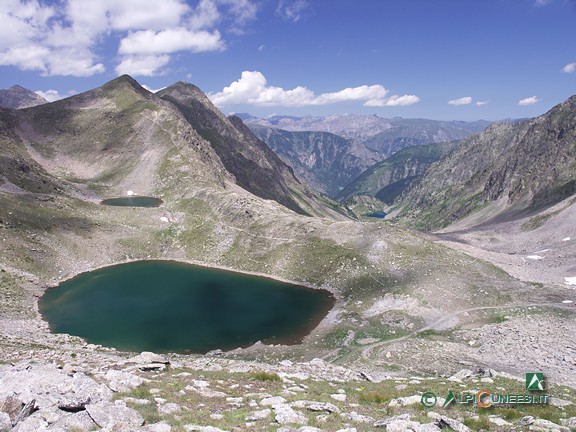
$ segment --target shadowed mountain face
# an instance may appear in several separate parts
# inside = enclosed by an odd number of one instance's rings
[[[0,107],[17,109],[31,107],[47,103],[48,101],[41,96],[33,92],[18,85],[5,89],[0,90]]]
[[[291,168],[282,161],[266,144],[258,139],[242,122],[238,117],[225,117],[198,88],[190,84],[180,82],[158,92],[158,96],[174,105],[194,127],[210,144],[221,160],[226,169],[233,175],[239,185],[258,196],[267,199],[272,199],[301,214],[308,214],[300,205],[293,195],[293,190],[300,190],[305,194],[306,187],[297,180]]]
[[[346,139],[334,134],[326,132],[293,132],[267,127],[252,125],[252,130],[261,140],[265,142],[288,164],[293,167],[297,176],[305,181],[313,188],[330,196],[335,197],[342,188],[366,169],[383,158],[382,154],[372,150],[351,139]]]
[[[498,123],[489,127],[485,132],[465,140],[449,155],[431,166],[426,173],[401,199],[405,208],[402,217],[406,222],[427,229],[442,227],[480,210],[493,217],[507,213],[510,217],[523,211],[528,211],[552,205],[576,193],[576,95],[539,117],[516,123]]]

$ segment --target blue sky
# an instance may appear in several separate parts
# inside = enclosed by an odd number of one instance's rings
[[[319,115],[347,113],[462,120],[521,118],[539,115],[576,93],[576,0],[91,0],[0,0],[0,89],[19,84],[55,100],[96,87],[126,72],[151,89],[159,89],[182,79],[202,88],[224,112],[248,112],[262,117],[270,114]]]

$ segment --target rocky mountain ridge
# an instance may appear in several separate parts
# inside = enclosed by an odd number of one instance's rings
[[[477,211],[489,212],[492,218],[508,213],[510,218],[515,214],[533,211],[553,205],[576,193],[576,95],[539,117],[516,123],[496,123],[482,133],[466,139],[449,155],[431,166],[427,171],[402,198],[405,218],[424,228],[436,228],[446,226]]]
[[[15,109],[26,108],[47,103],[48,101],[38,94],[18,85],[14,85],[8,89],[0,89],[0,107],[5,108],[10,108]]]

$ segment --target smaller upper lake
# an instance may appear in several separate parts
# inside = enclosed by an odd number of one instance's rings
[[[380,218],[382,219],[386,217],[387,213],[383,211],[375,211],[377,212],[370,213],[365,216],[375,218]]]
[[[117,206],[142,207],[158,207],[163,204],[163,200],[154,197],[138,196],[130,196],[126,197],[121,197],[106,199],[100,202],[102,205]]]
[[[152,351],[157,352],[204,353],[216,349],[228,350],[252,345],[256,342],[288,344],[298,343],[316,327],[334,305],[335,300],[330,291],[311,289],[267,278],[228,271],[201,267],[170,261],[138,261],[104,268],[82,274],[46,291],[39,301],[40,312],[50,325],[51,331],[79,336],[92,343],[129,351]]]

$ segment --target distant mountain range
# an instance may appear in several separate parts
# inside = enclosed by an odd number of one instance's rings
[[[484,129],[491,122],[483,121],[472,122],[450,121],[438,121],[421,119],[383,118],[376,115],[366,116],[349,114],[318,117],[275,116],[263,119],[254,117],[244,113],[239,115],[258,137],[269,145],[283,160],[294,168],[297,175],[308,182],[312,187],[333,197],[337,196],[344,187],[372,165],[405,148],[417,145],[458,140],[467,137]]]
[[[18,109],[31,107],[47,103],[48,101],[41,96],[30,90],[24,88],[18,85],[14,85],[8,89],[4,89],[0,90],[0,107]]]

